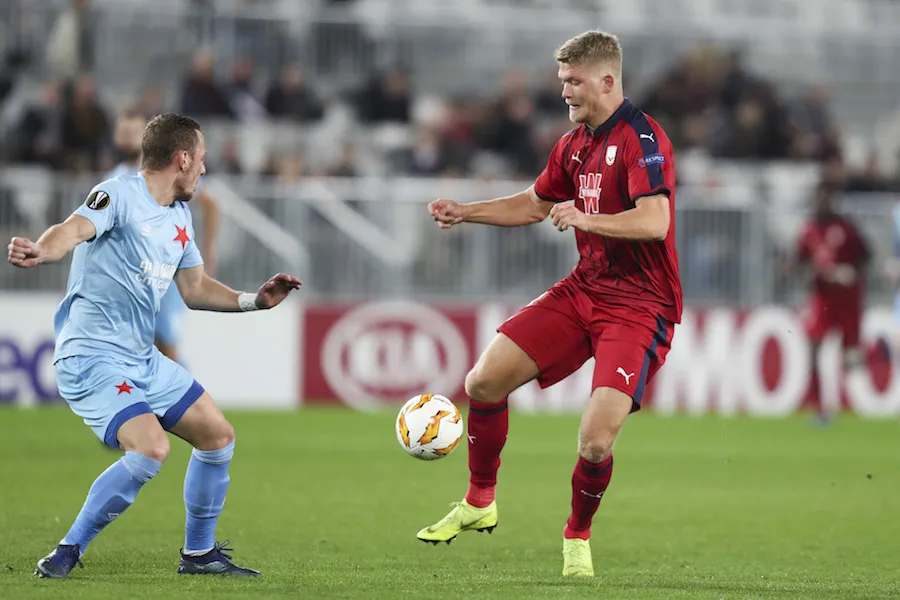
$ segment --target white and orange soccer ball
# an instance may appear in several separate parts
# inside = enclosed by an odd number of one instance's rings
[[[422,394],[409,399],[401,408],[396,421],[396,432],[399,443],[411,456],[423,460],[436,460],[451,454],[457,447],[463,434],[464,425],[460,411],[448,398],[435,394]]]

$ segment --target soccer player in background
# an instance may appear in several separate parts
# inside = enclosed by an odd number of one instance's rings
[[[135,175],[140,171],[141,149],[141,138],[146,122],[145,116],[133,109],[126,109],[118,115],[115,127],[114,138],[115,149],[120,161],[104,178],[112,179],[121,175]],[[178,347],[182,329],[183,317],[187,308],[179,292],[176,287],[170,287],[161,300],[159,311],[156,319],[155,344],[162,354],[179,363]],[[199,185],[194,196],[203,210],[203,234],[200,239],[204,261],[204,271],[211,277],[215,276],[216,255],[214,250],[219,220],[219,210],[215,199]]]
[[[871,252],[862,234],[852,221],[836,213],[834,205],[835,190],[828,182],[821,182],[816,186],[812,200],[813,215],[803,226],[797,243],[796,256],[789,265],[788,272],[794,271],[800,265],[808,265],[813,273],[812,290],[804,315],[804,323],[811,346],[811,390],[817,413],[816,420],[823,424],[829,422],[837,406],[826,406],[823,393],[817,359],[822,341],[831,332],[839,333],[842,339],[844,372],[863,368],[866,357],[860,346],[860,330],[864,307],[865,269],[871,257]]]
[[[592,356],[596,360],[591,391],[579,430],[578,458],[572,476],[571,514],[563,530],[563,576],[590,576],[594,574],[589,542],[592,519],[609,484],[613,469],[612,446],[628,415],[640,408],[645,388],[664,361],[683,308],[674,226],[675,176],[672,145],[659,125],[625,98],[622,86],[622,51],[616,36],[600,31],[588,31],[566,42],[557,52],[558,74],[571,121],[579,125],[556,142],[545,168],[532,187],[512,196],[463,205],[443,198],[429,204],[429,213],[445,229],[464,222],[512,227],[537,223],[549,217],[560,232],[574,228],[580,259],[573,272],[504,323],[464,382],[469,399],[468,432],[470,483],[464,499],[444,518],[417,534],[425,542],[448,542],[463,530],[491,531],[499,522],[495,493],[500,457],[508,432],[507,396],[533,378],[544,388],[566,378]]]
[[[194,238],[189,202],[205,169],[205,142],[198,123],[175,113],[154,117],[143,131],[141,173],[107,180],[94,187],[85,201],[65,222],[50,227],[36,242],[15,236],[8,247],[8,262],[25,269],[58,260],[74,250],[67,292],[54,317],[56,340],[54,362],[60,395],[106,445],[123,450],[125,454],[95,480],[75,521],[54,551],[37,563],[36,576],[65,579],[99,532],[130,506],[143,486],[159,472],[170,450],[166,429],[194,446],[185,479],[186,535],[178,574],[259,575],[257,571],[235,565],[214,535],[229,485],[229,465],[234,451],[234,430],[202,386],[181,366],[161,354],[153,344],[155,320],[161,298],[174,280],[188,307],[197,310],[232,312],[273,308],[301,285],[298,279],[278,273],[254,293],[238,293],[207,275]]]
[[[895,205],[892,213],[893,235],[893,256],[889,258],[885,267],[885,273],[888,280],[895,288],[900,284],[900,203]],[[894,307],[895,330],[889,341],[883,343],[883,347],[887,355],[896,362],[900,356],[900,291],[895,292]]]

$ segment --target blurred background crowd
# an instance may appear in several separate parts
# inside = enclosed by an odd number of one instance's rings
[[[498,177],[533,178],[543,166],[548,152],[559,135],[569,129],[550,55],[539,65],[503,64],[496,75],[472,88],[443,91],[415,85],[403,56],[382,64],[375,64],[375,39],[361,23],[330,21],[319,22],[302,40],[293,39],[282,21],[249,18],[234,25],[236,37],[226,57],[216,52],[215,35],[204,30],[215,27],[219,2],[196,0],[176,8],[193,16],[178,25],[197,48],[175,69],[166,60],[148,81],[110,80],[97,58],[110,31],[97,26],[110,3],[71,0],[47,3],[6,3],[5,23],[19,25],[4,37],[0,88],[4,161],[71,171],[103,171],[117,162],[111,138],[116,111],[134,106],[149,114],[172,110],[186,113],[205,122],[244,123],[263,120],[320,128],[316,148],[268,148],[264,160],[249,164],[237,140],[227,136],[214,151],[211,170],[234,175],[249,172],[293,178],[318,174],[397,173],[428,177],[476,175],[485,170]],[[650,78],[636,75],[626,54],[625,84],[633,101],[662,123],[680,151],[696,151],[712,157],[746,161],[807,160],[825,164],[829,177],[850,191],[896,191],[900,185],[897,155],[882,159],[876,146],[859,148],[850,162],[841,125],[832,112],[828,80],[784,91],[774,75],[748,66],[742,44],[700,42],[667,58],[667,64]],[[392,140],[380,156],[361,156],[355,130],[394,125]],[[366,0],[331,0],[316,5],[323,15],[344,15]],[[278,1],[247,0],[227,6],[237,10],[277,9]],[[150,63],[135,71],[137,75],[156,69]],[[322,139],[330,140],[333,147],[321,148]],[[304,53],[311,44],[318,52]]]
[[[827,0],[819,9],[807,1],[763,2],[754,8],[733,3],[680,0],[659,7],[643,0],[624,5],[605,0],[416,2],[400,0],[72,0],[9,0],[0,5],[0,165],[43,169],[87,178],[99,176],[119,162],[112,134],[117,113],[134,108],[148,115],[174,110],[199,118],[207,134],[210,175],[241,177],[236,189],[246,198],[250,180],[295,185],[325,177],[531,181],[540,171],[555,140],[569,128],[552,57],[553,49],[571,35],[593,26],[620,32],[625,52],[625,94],[662,124],[675,144],[681,200],[701,205],[686,222],[690,239],[682,239],[690,297],[740,300],[745,292],[735,281],[759,276],[758,265],[739,254],[750,243],[768,245],[770,235],[789,248],[788,220],[767,218],[767,232],[747,238],[747,206],[803,207],[811,185],[822,177],[857,201],[884,202],[900,190],[900,113],[896,113],[900,76],[893,59],[899,37],[871,33],[900,21],[900,5],[888,0]],[[518,261],[543,242],[532,233],[502,233],[500,244]],[[0,222],[14,220],[16,185],[0,176]],[[297,235],[319,248],[333,234],[328,216],[312,218],[317,226]],[[274,191],[248,198],[275,220],[285,223],[285,215],[273,206]],[[426,275],[448,259],[426,249],[418,253],[433,259],[418,271]],[[704,213],[710,207],[743,207],[744,214]],[[864,215],[866,219],[883,222],[883,209]],[[355,190],[347,201],[364,200],[365,190]]]

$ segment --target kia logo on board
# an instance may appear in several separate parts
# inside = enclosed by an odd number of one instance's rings
[[[469,361],[466,342],[456,325],[438,311],[422,304],[404,301],[389,301],[366,304],[347,312],[328,332],[323,343],[321,357],[323,373],[332,389],[349,405],[359,410],[372,409],[384,402],[399,402],[419,393],[449,393],[457,388],[464,377]]]

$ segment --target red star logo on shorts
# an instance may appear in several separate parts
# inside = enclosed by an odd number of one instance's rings
[[[121,384],[114,386],[119,390],[117,395],[121,395],[122,393],[126,393],[130,395],[133,388],[134,387],[130,385],[124,380]]]
[[[174,239],[173,237],[173,241],[177,241],[181,243],[183,250],[186,245],[190,240],[186,232],[186,225],[184,228],[178,227],[176,224],[176,229],[178,233]]]

